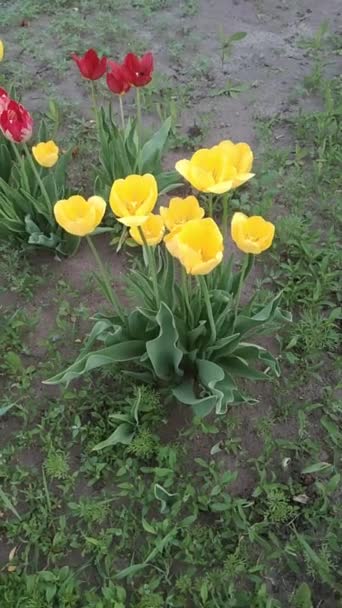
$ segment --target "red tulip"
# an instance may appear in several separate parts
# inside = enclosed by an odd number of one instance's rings
[[[10,101],[10,98],[7,93],[6,90],[0,87],[0,113],[1,115],[2,111],[6,109]]]
[[[78,67],[83,77],[90,80],[96,80],[102,77],[106,70],[107,60],[105,56],[100,59],[97,53],[94,49],[90,49],[81,57],[75,54],[72,55],[72,59],[74,60]]]
[[[136,55],[132,53],[128,53],[125,58],[123,65],[127,70],[129,74],[131,84],[136,87],[141,87],[147,85],[152,79],[152,75],[154,62],[152,53],[148,52],[140,58]]]
[[[27,110],[19,103],[13,100],[10,100],[6,108],[0,113],[0,128],[5,137],[9,140],[16,143],[25,143],[31,137],[33,129],[33,119]]]
[[[123,95],[129,91],[131,87],[129,74],[127,70],[123,65],[116,63],[112,61],[108,61],[108,66],[110,67],[110,71],[106,74],[106,79],[108,87],[112,92],[119,95]]]

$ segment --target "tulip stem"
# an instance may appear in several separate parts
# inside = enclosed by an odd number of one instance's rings
[[[208,213],[209,217],[213,218],[213,194],[209,194],[208,197]]]
[[[186,307],[188,312],[191,326],[192,328],[194,324],[194,317],[192,309],[190,304],[189,293],[189,287],[188,278],[185,270],[183,266],[182,269],[182,276],[183,290]]]
[[[225,240],[226,235],[228,235],[228,201],[229,195],[227,192],[223,197],[222,203],[223,207],[222,220],[222,231],[223,237]]]
[[[109,277],[105,267],[91,238],[89,235],[86,235],[87,242],[97,264],[103,281],[103,285],[105,289],[105,294],[108,300],[112,305],[115,311],[118,315],[123,322],[124,320],[124,316],[122,312],[121,306],[118,299],[116,294],[111,285]]]
[[[139,146],[142,144],[142,122],[141,107],[141,103],[140,90],[137,86],[136,91],[136,101],[137,121],[137,127]]]
[[[44,184],[40,175],[32,158],[31,152],[30,151],[26,143],[24,143],[24,149],[27,155],[28,159],[38,183],[42,194],[44,197],[47,204],[47,209],[49,212],[49,216],[50,214],[52,218],[53,217],[52,210],[52,205],[51,201]]]
[[[125,123],[124,112],[122,96],[120,94],[119,96],[119,103],[120,109],[121,121],[123,130],[125,130]]]
[[[235,304],[234,317],[233,330],[234,330],[238,314],[238,310],[240,302],[242,288],[246,278],[250,271],[253,265],[254,261],[254,255],[252,254],[245,255],[241,268],[238,287],[236,295]]]
[[[211,330],[211,342],[213,345],[216,341],[216,327],[212,307],[210,300],[210,297],[207,284],[204,276],[199,276],[199,282],[204,298],[207,310],[208,317]]]
[[[30,193],[30,187],[27,174],[25,169],[24,160],[17,148],[17,146],[15,143],[11,142],[12,147],[21,169],[22,174],[24,179],[25,185],[28,193]]]
[[[138,228],[148,260],[152,279],[153,289],[157,307],[159,310],[160,302],[160,298],[158,285],[157,270],[155,260],[154,253],[151,247],[147,243],[144,233],[140,225]]]
[[[100,131],[100,127],[99,116],[97,106],[97,100],[95,86],[94,81],[90,80],[91,89],[91,93],[93,109],[94,109],[95,119],[97,131],[99,136]]]

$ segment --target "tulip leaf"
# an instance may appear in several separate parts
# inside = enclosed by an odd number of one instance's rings
[[[155,318],[159,326],[160,330],[158,336],[153,340],[146,342],[146,350],[156,375],[160,379],[166,381],[176,376],[181,376],[182,372],[179,366],[183,357],[183,352],[178,346],[179,337],[173,313],[165,303],[161,302],[159,310]]]
[[[248,379],[261,380],[266,378],[266,374],[250,367],[246,361],[240,357],[232,356],[224,359],[224,365],[225,369],[229,371],[230,374],[243,377]]]
[[[156,167],[156,163],[160,162],[160,157],[166,145],[171,125],[171,116],[164,121],[164,122],[158,131],[154,134],[150,140],[145,143],[138,157],[137,165],[141,173],[151,172],[155,172]]]
[[[140,340],[130,340],[132,341],[122,342],[100,350],[92,352],[80,357],[70,366],[62,372],[43,382],[46,384],[55,384],[62,383],[68,386],[72,380],[96,368],[101,367],[119,362],[132,361],[138,359],[143,355],[145,348],[144,342]]]
[[[234,389],[235,387],[230,376],[226,374],[224,369],[215,363],[204,359],[199,359],[197,362],[198,373],[201,384],[209,390],[212,394],[216,396],[216,413],[225,413],[227,407],[227,403],[233,402],[234,398]]]
[[[0,143],[0,177],[6,182],[8,182],[10,177],[12,165],[13,162],[9,147],[6,143]]]
[[[183,381],[180,385],[173,389],[173,394],[176,399],[183,404],[192,406],[194,413],[199,416],[203,417],[209,414],[215,406],[217,400],[215,396],[211,395],[201,398],[200,398],[195,395],[193,383],[191,380],[188,379]]]

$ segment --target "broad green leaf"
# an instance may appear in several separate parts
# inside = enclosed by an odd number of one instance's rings
[[[159,160],[168,140],[168,136],[171,126],[171,117],[168,117],[157,132],[152,137],[149,141],[145,143],[138,157],[137,163],[141,173],[151,172],[154,173],[156,159]]]
[[[319,473],[331,468],[332,464],[325,462],[319,462],[314,464],[313,464],[306,467],[301,471],[303,475],[304,474]]]
[[[116,363],[137,360],[142,356],[145,350],[144,342],[139,340],[133,340],[116,344],[109,347],[92,352],[80,357],[70,366],[62,372],[43,382],[46,384],[57,384],[62,383],[68,386],[72,380],[79,377],[85,373],[97,368]]]
[[[177,345],[179,338],[173,314],[169,307],[163,302],[161,302],[159,310],[156,316],[156,320],[160,329],[158,336],[153,340],[146,342],[146,350],[155,373],[158,378],[165,381],[172,379],[174,375],[181,376],[183,372],[179,367],[183,357],[183,352]]]
[[[126,445],[130,444],[135,434],[134,429],[131,424],[124,423],[119,425],[115,431],[105,440],[99,443],[92,448],[92,451],[99,451],[105,448],[114,446],[119,443]]]
[[[233,394],[234,385],[231,380],[222,367],[211,361],[200,359],[197,362],[198,373],[201,384],[205,387],[216,397],[216,401],[215,405],[216,409],[216,413],[220,414],[225,413],[227,407],[227,403],[231,403],[234,398],[234,392]]]
[[[239,376],[250,379],[258,380],[258,379],[262,380],[267,377],[265,372],[261,372],[250,367],[246,361],[239,357],[231,356],[225,358],[223,362],[225,369],[233,376]]]
[[[180,402],[186,405],[190,405],[196,415],[203,417],[209,414],[215,406],[217,402],[216,396],[211,395],[201,398],[196,396],[194,392],[193,385],[192,381],[186,380],[175,388],[174,388],[172,392],[175,398]]]

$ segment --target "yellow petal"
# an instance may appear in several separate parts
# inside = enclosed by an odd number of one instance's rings
[[[128,227],[140,226],[144,224],[147,220],[149,216],[148,215],[142,216],[138,216],[130,215],[123,217],[117,218],[118,221]]]
[[[209,260],[193,266],[191,270],[190,274],[195,275],[205,275],[210,273],[216,266],[220,264],[223,258],[223,252],[218,252],[215,257]]]
[[[236,168],[239,174],[243,174],[250,173],[252,168],[253,160],[253,153],[250,147],[247,143],[241,143],[236,144],[236,149],[237,157]]]
[[[88,199],[88,203],[94,208],[95,214],[95,218],[98,226],[100,224],[104,216],[106,209],[106,204],[105,200],[101,197],[97,196],[93,196]]]
[[[5,51],[3,42],[0,38],[0,63],[3,60]]]
[[[185,159],[177,161],[175,166],[176,170],[186,179],[188,180],[189,170],[190,165],[190,161]]]
[[[233,181],[231,180],[215,184],[207,188],[207,192],[218,194],[222,194],[228,192],[233,186]]]
[[[169,206],[168,208],[164,207],[160,207],[160,214],[168,230],[172,231],[175,227],[183,224],[193,219],[201,219],[204,215],[205,211],[200,206],[196,197],[192,196],[189,196],[185,198],[175,197],[170,199]]]

